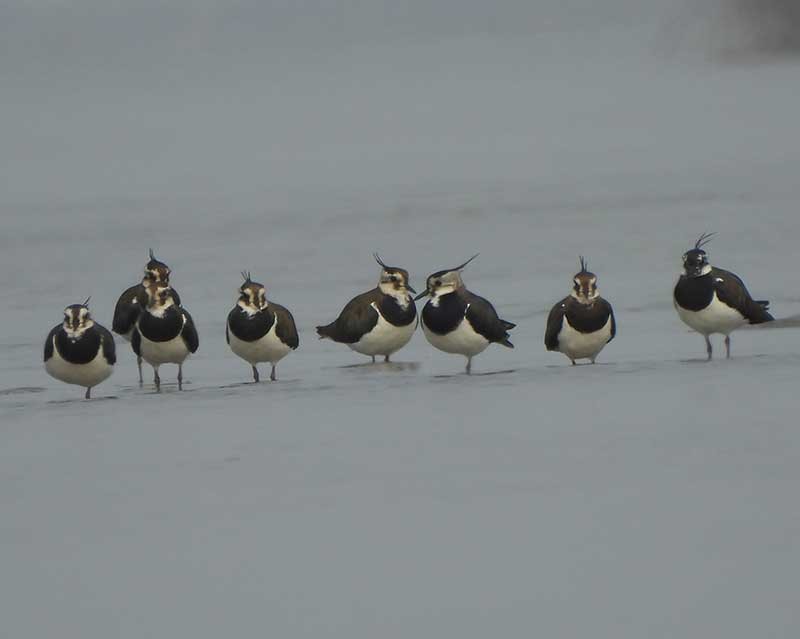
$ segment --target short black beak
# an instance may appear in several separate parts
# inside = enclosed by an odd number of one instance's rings
[[[417,292],[410,284],[406,284],[406,286],[407,290],[414,294],[418,293]]]
[[[426,290],[419,294],[414,297],[414,301],[416,301],[430,294],[429,293],[429,292],[426,288]]]

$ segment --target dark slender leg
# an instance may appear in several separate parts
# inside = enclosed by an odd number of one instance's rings
[[[726,359],[730,359],[730,337],[731,336],[727,335],[724,341],[726,349]]]
[[[270,380],[275,382],[277,378],[276,373],[276,366],[277,365],[273,364],[271,369]]]
[[[471,373],[471,363],[472,357],[468,357],[466,368],[466,374],[470,375]]]
[[[183,378],[182,373],[182,364],[178,364],[178,389],[182,391],[182,382]]]
[[[591,364],[594,365],[595,363],[595,358],[592,358],[591,360]]]
[[[141,356],[137,356],[137,363],[139,378],[139,383],[140,389],[143,385],[142,362],[142,358]]]
[[[573,359],[571,359],[571,363],[574,367],[576,365],[576,361]]]
[[[259,383],[260,379],[259,373],[255,365],[252,365],[253,377],[255,383]]]
[[[87,399],[87,400],[91,398],[91,395],[90,390],[91,392],[91,387],[87,387],[85,395],[85,399]]]
[[[372,363],[375,363],[376,359],[375,361],[375,356],[373,355],[372,357],[371,355]]]
[[[389,355],[385,355],[384,363],[385,362],[387,363],[390,362],[390,357]]]
[[[707,359],[708,361],[712,360],[712,345],[710,339],[708,335],[705,336],[707,355]]]
[[[155,387],[157,392],[160,392],[161,388],[160,387],[161,380],[158,371],[158,369],[154,369],[154,381]]]

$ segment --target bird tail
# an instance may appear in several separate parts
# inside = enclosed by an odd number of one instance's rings
[[[513,343],[510,342],[509,337],[507,337],[497,343],[504,346],[513,349],[514,347]]]
[[[317,326],[316,331],[319,336],[319,339],[332,339],[332,334],[335,324],[336,323],[332,323],[325,326]]]
[[[755,300],[749,318],[751,324],[758,324],[772,321],[775,319],[768,311],[770,303],[766,300]]]
[[[516,324],[500,319],[502,320],[500,320],[506,330],[510,330],[516,327]]]

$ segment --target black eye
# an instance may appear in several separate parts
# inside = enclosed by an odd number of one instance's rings
[[[442,282],[442,281],[437,279],[435,282],[436,287],[437,286],[441,286]]]

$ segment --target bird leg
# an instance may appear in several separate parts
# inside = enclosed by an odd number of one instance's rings
[[[157,392],[160,392],[161,389],[160,384],[161,382],[158,370],[157,368],[154,368],[154,384]]]
[[[182,382],[183,378],[182,373],[182,364],[178,364],[178,378],[177,376],[178,383],[178,389],[182,391]]]
[[[376,362],[374,354],[372,357],[371,355],[372,363],[374,363]]]
[[[726,359],[730,359],[730,336],[726,335],[724,342],[725,343],[726,351]]]
[[[255,383],[258,383],[260,380],[259,373],[255,365],[252,365],[253,377]]]
[[[139,383],[140,389],[143,385],[142,364],[142,358],[141,356],[137,356],[137,363],[139,378]]]
[[[710,339],[708,335],[705,335],[706,346],[707,354],[707,360],[710,361],[712,360],[712,345]]]
[[[390,362],[390,357],[387,353],[387,355],[385,355],[384,362],[386,363]]]
[[[272,381],[276,381],[277,378],[276,373],[276,365],[272,364],[270,379]]]
[[[91,387],[87,387],[85,395],[85,399],[90,399],[91,397],[90,390],[91,392]]]
[[[472,357],[468,357],[467,361],[466,370],[466,374],[469,375],[471,374],[471,363]]]

